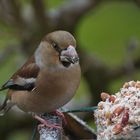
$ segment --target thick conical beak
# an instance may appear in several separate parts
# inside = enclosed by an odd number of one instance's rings
[[[79,58],[75,48],[71,45],[67,48],[67,49],[62,51],[60,56],[60,60],[63,62],[66,62],[73,63],[73,64],[79,61]]]

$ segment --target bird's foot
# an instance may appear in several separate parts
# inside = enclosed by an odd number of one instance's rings
[[[63,121],[66,126],[67,123],[66,119],[63,113],[57,110],[56,109],[55,114],[61,118],[62,118]]]
[[[44,119],[37,115],[32,116],[40,122],[42,123],[38,125],[38,129],[39,131],[42,127],[46,127],[58,129],[62,129],[62,127],[60,125],[56,124],[51,124],[45,119]]]

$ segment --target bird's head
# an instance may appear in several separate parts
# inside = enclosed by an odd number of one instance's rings
[[[42,55],[43,56],[40,56],[44,64],[49,63],[51,65],[61,64],[62,65],[66,67],[68,67],[72,64],[78,63],[79,62],[79,58],[77,53],[76,50],[76,41],[74,37],[68,32],[64,31],[54,31],[56,32],[49,33],[49,34],[45,36],[40,45],[38,50],[36,52],[40,50]]]

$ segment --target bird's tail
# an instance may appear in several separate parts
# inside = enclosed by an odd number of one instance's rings
[[[7,95],[3,103],[0,107],[0,116],[2,116],[9,111],[14,104],[9,100],[8,96]]]

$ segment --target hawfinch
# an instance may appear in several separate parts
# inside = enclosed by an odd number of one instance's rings
[[[28,60],[1,88],[0,90],[8,89],[7,96],[1,108],[1,114],[6,112],[14,105],[18,106],[22,110],[26,112],[31,112],[34,114],[39,114],[47,112],[53,112],[61,107],[67,103],[74,95],[79,85],[81,73],[79,63],[79,59],[78,55],[76,51],[76,42],[73,36],[69,32],[63,31],[57,31],[50,33],[44,37],[32,56]],[[46,123],[38,116],[40,115],[35,115],[35,118],[39,120],[43,123]]]

